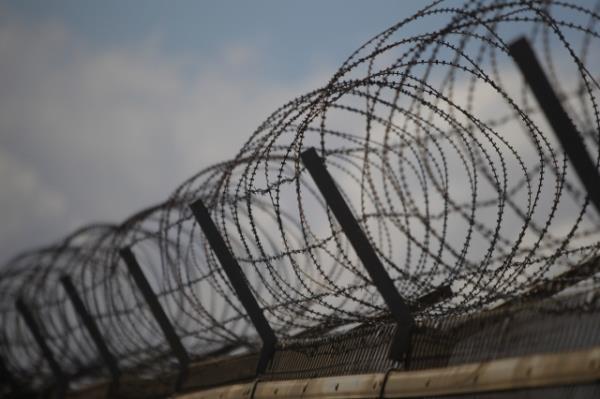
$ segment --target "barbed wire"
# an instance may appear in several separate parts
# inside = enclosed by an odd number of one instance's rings
[[[599,255],[600,219],[576,173],[509,54],[509,44],[521,34],[527,37],[598,169],[600,122],[597,98],[600,2],[583,5],[551,0],[483,1],[460,2],[437,1],[374,37],[353,53],[323,87],[294,99],[275,111],[255,130],[233,159],[207,168],[180,185],[165,202],[134,215],[119,225],[96,225],[83,228],[54,245],[17,256],[0,270],[0,356],[14,375],[39,385],[53,376],[14,305],[18,298],[25,300],[43,328],[44,337],[68,375],[94,377],[104,373],[94,346],[58,281],[68,274],[122,369],[159,376],[176,365],[159,327],[119,256],[120,248],[132,248],[183,345],[194,359],[231,349],[255,351],[261,344],[244,308],[187,205],[200,198],[207,206],[226,244],[240,265],[254,295],[280,340],[323,339],[324,331],[353,323],[378,323],[388,310],[332,213],[305,170],[299,154],[315,146],[399,292],[410,304],[440,286],[451,285],[452,297],[414,311],[417,322],[429,322],[439,317],[463,316],[522,298],[531,288],[550,283],[569,286],[578,281],[582,289],[597,288],[598,278],[596,270],[573,282],[563,273]]]

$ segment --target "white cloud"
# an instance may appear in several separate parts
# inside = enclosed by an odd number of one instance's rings
[[[34,169],[0,149],[0,179],[3,183],[3,189],[0,195],[0,207],[3,211],[3,227],[0,231],[0,239],[3,243],[11,240],[10,231],[20,231],[23,221],[33,217],[43,224],[53,223],[65,216],[67,207],[66,198],[43,183]],[[35,235],[35,230],[30,232]]]
[[[84,43],[58,23],[32,25],[0,15],[0,174],[2,181],[0,216],[3,222],[0,246],[4,260],[19,250],[56,240],[79,225],[99,220],[117,221],[143,207],[164,199],[184,179],[210,164],[232,157],[258,124],[282,103],[324,82],[327,74],[316,71],[302,81],[276,85],[261,74],[260,53],[255,46],[235,43],[210,60],[163,54],[158,42],[150,40],[134,48],[98,49]]]

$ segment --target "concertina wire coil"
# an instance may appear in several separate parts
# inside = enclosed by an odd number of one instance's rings
[[[136,214],[119,225],[93,225],[82,228],[53,245],[18,255],[0,269],[0,355],[13,374],[34,384],[53,378],[38,348],[15,308],[15,299],[24,297],[44,329],[45,338],[68,374],[85,376],[99,373],[97,353],[58,282],[62,275],[70,276],[121,368],[157,376],[174,366],[165,341],[119,256],[119,248],[131,247],[188,352],[197,359],[224,348],[253,351],[261,345],[256,333],[187,205],[201,198],[240,265],[267,319],[281,341],[293,341],[297,333],[320,340],[323,329],[359,323],[378,323],[387,308],[302,164],[299,154],[309,147],[316,147],[396,286],[408,303],[444,284],[450,284],[454,296],[414,313],[417,322],[453,315],[468,315],[520,297],[530,286],[552,280],[561,273],[599,254],[600,218],[529,89],[508,54],[507,45],[520,34],[528,38],[594,162],[598,168],[600,128],[597,99],[600,44],[598,31],[600,2],[582,5],[561,1],[470,1],[462,2],[437,1],[369,40],[348,58],[325,86],[292,100],[275,111],[252,134],[232,160],[209,167],[181,184],[164,202]],[[593,275],[577,287],[587,291],[597,287],[598,277]],[[586,311],[557,305],[555,311]]]

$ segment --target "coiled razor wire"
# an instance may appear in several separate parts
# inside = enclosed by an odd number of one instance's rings
[[[187,205],[202,198],[228,246],[240,264],[255,296],[280,340],[293,342],[297,337],[323,339],[326,330],[355,323],[378,323],[388,310],[299,158],[308,147],[316,147],[402,296],[410,303],[438,287],[449,283],[454,296],[414,312],[417,322],[430,322],[440,317],[469,315],[522,297],[532,286],[559,281],[562,273],[599,255],[600,217],[509,54],[506,46],[521,35],[526,35],[568,114],[579,131],[597,168],[600,160],[598,94],[600,2],[579,4],[562,1],[468,1],[462,2],[438,1],[369,40],[349,57],[324,87],[299,97],[279,108],[260,125],[232,160],[209,167],[184,183],[163,203],[139,213],[119,225],[100,225],[84,228],[52,246],[23,254],[10,261],[0,272],[0,355],[13,375],[38,386],[53,378],[40,352],[14,306],[16,298],[25,299],[43,327],[43,334],[68,375],[94,378],[104,373],[93,345],[58,282],[62,275],[69,275],[123,370],[158,376],[175,367],[168,346],[120,258],[119,248],[131,247],[186,349],[195,360],[229,350],[256,351],[261,342]],[[597,287],[598,274],[594,270],[577,288],[588,291]],[[555,311],[585,311],[556,305]]]

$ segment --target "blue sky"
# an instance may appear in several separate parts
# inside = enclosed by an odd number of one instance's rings
[[[352,0],[308,1],[310,2],[263,0],[246,2],[240,1],[134,1],[130,0],[93,2],[89,1],[37,1],[25,0],[7,2],[9,12],[32,23],[55,21],[65,26],[88,44],[98,48],[116,46],[134,47],[151,38],[157,40],[164,55],[195,57],[202,58],[198,62],[212,57],[225,46],[236,44],[252,45],[263,50],[265,71],[274,79],[299,79],[317,65],[335,66],[351,53],[362,42],[401,19],[412,14],[427,2],[383,0],[376,3]]]
[[[366,1],[246,1],[39,1],[21,0],[0,2],[0,179],[3,188],[0,194],[0,262],[23,250],[53,242],[82,225],[98,221],[118,222],[139,209],[164,200],[180,182],[210,164],[230,158],[263,119],[284,102],[324,84],[342,61],[366,40],[424,6],[425,2],[393,1],[370,2]]]
[[[351,0],[305,1],[98,1],[0,1],[0,204],[0,264],[24,249],[52,243],[79,227],[94,222],[119,222],[139,210],[164,200],[181,182],[209,165],[233,157],[249,135],[269,114],[287,101],[324,85],[342,62],[365,41],[423,7],[429,2],[384,0],[376,2]],[[436,18],[428,18],[431,27],[421,21],[405,28],[398,34],[408,36],[420,31],[439,28]],[[519,83],[513,64],[503,74],[514,83]],[[462,0],[445,1],[444,5],[460,5]],[[508,39],[523,32],[505,32]],[[590,6],[594,1],[586,0],[581,3]]]

